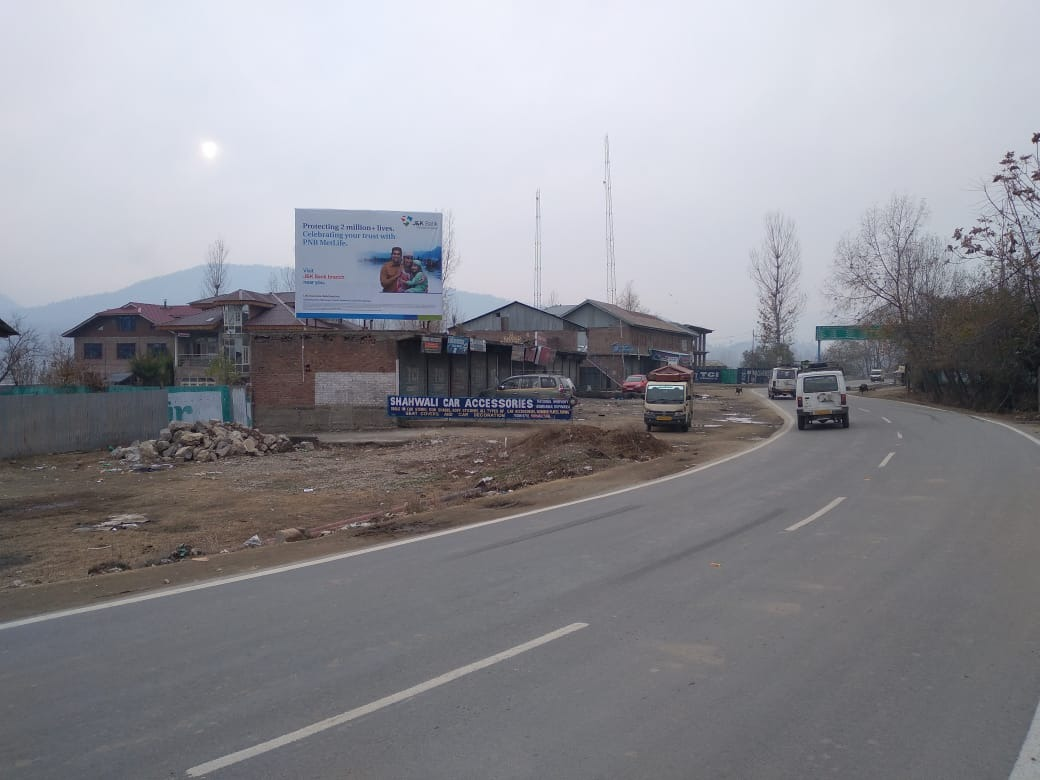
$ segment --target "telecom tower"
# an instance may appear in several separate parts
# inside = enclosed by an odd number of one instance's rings
[[[536,227],[535,250],[534,289],[534,293],[533,304],[535,308],[541,308],[542,304],[541,295],[541,274],[542,270],[541,257],[541,225],[540,202],[540,189],[536,191]]]
[[[612,199],[612,191],[610,169],[609,136],[605,136],[605,170],[604,179],[606,214],[606,246],[608,279],[607,298],[608,303],[615,304],[617,295],[616,286],[616,277]]]

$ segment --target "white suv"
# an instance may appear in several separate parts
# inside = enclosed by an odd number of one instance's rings
[[[793,367],[777,367],[772,369],[768,389],[768,397],[771,399],[781,396],[790,396],[794,398],[796,394],[796,381],[797,369]]]
[[[840,422],[843,428],[848,428],[850,424],[845,380],[843,372],[838,370],[822,370],[799,373],[796,382],[796,408],[798,429],[803,431],[810,422]]]

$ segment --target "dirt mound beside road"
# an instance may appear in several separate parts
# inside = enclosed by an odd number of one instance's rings
[[[206,579],[360,547],[395,538],[485,520],[522,510],[568,501],[668,474],[739,451],[771,435],[782,422],[771,404],[749,392],[735,397],[732,388],[701,386],[695,408],[696,422],[690,433],[641,431],[641,403],[638,399],[582,399],[572,422],[416,429],[406,439],[375,443],[320,443],[315,449],[255,457],[237,456],[206,463],[182,462],[162,471],[141,471],[102,452],[43,456],[0,463],[0,620],[123,594]],[[281,541],[293,528],[326,536],[290,544]],[[134,520],[104,525],[123,515]]]

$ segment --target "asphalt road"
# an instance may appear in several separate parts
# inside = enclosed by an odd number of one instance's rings
[[[1028,738],[1040,696],[1040,441],[966,415],[852,396],[852,428],[791,429],[748,455],[639,489],[282,572],[46,619],[0,624],[0,773],[6,778],[967,778],[1039,777],[1037,731]]]

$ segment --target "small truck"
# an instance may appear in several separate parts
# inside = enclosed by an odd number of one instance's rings
[[[644,396],[644,422],[649,433],[655,426],[670,428],[683,431],[689,431],[693,420],[693,397],[692,393],[693,371],[679,366],[665,366],[647,373],[648,379]]]

